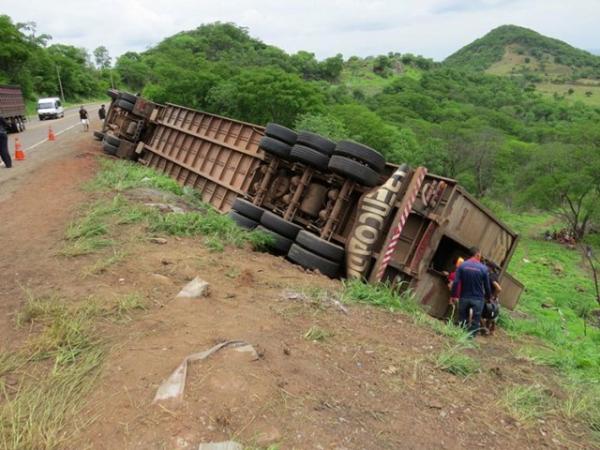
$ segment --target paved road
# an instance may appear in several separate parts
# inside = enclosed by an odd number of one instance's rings
[[[31,116],[26,125],[26,131],[19,133],[13,133],[9,134],[9,147],[11,155],[14,155],[15,138],[18,138],[25,151],[33,150],[47,140],[50,125],[57,136],[73,128],[80,127],[78,131],[82,131],[78,113],[79,107],[73,107],[65,110],[64,118],[39,121],[38,116]],[[91,119],[96,119],[100,104],[86,104],[85,106]]]
[[[100,128],[101,124],[97,116],[98,104],[87,104],[86,108],[90,116],[90,132],[83,132],[78,113],[79,107],[70,108],[65,111],[65,117],[59,119],[40,121],[35,117],[26,124],[27,128],[24,132],[9,134],[9,148],[13,161],[13,167],[7,170],[0,161],[0,202],[9,197],[22,186],[22,182],[28,179],[29,174],[57,158],[77,152],[82,153],[86,148],[93,149],[98,143],[92,139],[92,130]],[[26,154],[26,161],[15,161],[14,156],[15,138],[18,138]],[[48,126],[52,126],[53,130],[57,136],[56,141],[48,142]]]

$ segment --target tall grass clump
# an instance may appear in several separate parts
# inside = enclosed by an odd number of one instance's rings
[[[439,335],[449,337],[464,345],[471,346],[476,346],[466,330],[453,324],[452,322],[444,322],[432,317],[426,313],[411,291],[404,286],[400,286],[396,288],[387,283],[382,283],[372,284],[353,279],[344,282],[344,288],[342,299],[347,302],[355,302],[372,305],[383,308],[391,312],[402,312],[410,316],[416,324],[427,326]]]
[[[100,191],[115,191],[120,192],[135,188],[146,187],[153,188],[173,193],[180,196],[184,194],[183,188],[173,179],[152,169],[136,163],[120,160],[116,160],[100,159],[100,165],[101,167],[96,176],[87,186],[89,190]]]
[[[479,362],[464,353],[466,348],[465,346],[459,345],[449,346],[438,355],[436,359],[436,366],[440,369],[457,376],[465,378],[475,373],[479,370],[480,366]]]
[[[223,251],[223,245],[232,245],[240,247],[248,243],[255,249],[262,249],[267,248],[272,239],[266,234],[259,231],[246,231],[239,227],[227,216],[220,213],[208,205],[203,212],[188,212],[181,214],[172,213],[162,214],[154,214],[149,217],[148,229],[151,233],[163,233],[171,235],[192,237],[200,235],[206,237],[207,244],[213,251]]]
[[[67,448],[79,428],[89,423],[91,419],[83,419],[81,413],[87,396],[95,382],[105,354],[104,346],[96,335],[90,313],[91,309],[85,306],[70,308],[58,298],[39,299],[29,295],[28,300],[16,318],[19,325],[29,324],[33,333],[23,348],[16,352],[0,354],[0,373],[11,374],[17,381],[15,386],[0,385],[0,448],[14,450],[47,449]]]
[[[523,385],[515,385],[506,389],[500,401],[501,405],[507,410],[510,415],[523,424],[532,424],[536,419],[540,419],[550,412],[553,406],[551,400],[545,392],[543,387],[539,385],[521,386]]]
[[[393,288],[390,284],[386,283],[368,284],[356,279],[352,279],[344,282],[344,290],[342,299],[346,301],[363,303],[372,305],[386,309],[391,312],[396,312],[400,311],[413,315],[418,315],[422,314],[422,310],[417,301],[413,293],[407,289],[402,290]]]

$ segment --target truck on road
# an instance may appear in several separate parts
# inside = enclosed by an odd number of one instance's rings
[[[4,85],[0,85],[0,117],[4,118],[11,128],[9,131],[14,132],[20,132],[25,130],[26,116],[26,109],[24,99],[22,93],[21,88],[17,86]]]
[[[112,100],[102,132],[95,133],[106,153],[136,161],[165,173],[182,184],[199,190],[203,200],[231,217],[242,227],[259,229],[271,235],[274,241],[273,251],[308,269],[316,270],[330,277],[358,278],[368,282],[386,282],[401,288],[410,288],[430,314],[439,318],[447,314],[449,293],[446,274],[453,270],[453,261],[458,257],[465,257],[472,246],[480,247],[484,258],[498,267],[502,289],[500,302],[511,310],[517,304],[523,285],[506,271],[518,242],[518,235],[473,197],[454,180],[429,173],[425,167],[389,164],[379,152],[359,143],[347,140],[336,142],[311,132],[295,131],[274,123],[260,126],[172,104],[160,105],[129,93],[109,91]]]

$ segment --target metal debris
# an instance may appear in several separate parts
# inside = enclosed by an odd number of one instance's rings
[[[209,283],[203,280],[199,277],[196,277],[191,281],[177,294],[176,298],[197,298],[207,296],[209,292]]]
[[[253,346],[243,341],[232,340],[234,341],[228,341],[218,344],[206,351],[192,354],[187,356],[175,370],[159,387],[154,398],[153,403],[168,400],[181,401],[183,398],[186,380],[188,363],[205,359],[222,348],[230,346],[235,348],[236,351],[243,352],[248,352],[252,354],[253,360],[260,359]]]

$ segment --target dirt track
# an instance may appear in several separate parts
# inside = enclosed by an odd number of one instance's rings
[[[121,247],[126,257],[100,274],[86,275],[86,269],[105,254],[68,258],[58,255],[67,225],[91,196],[80,188],[95,172],[101,146],[78,133],[64,136],[62,150],[40,160],[36,167],[12,179],[10,189],[0,183],[0,271],[0,337],[11,348],[26,340],[28,331],[14,327],[14,314],[27,296],[54,294],[74,303],[90,296],[105,302],[132,292],[148,300],[150,308],[125,323],[103,323],[101,327],[111,346],[100,378],[85,408],[88,416],[97,418],[67,448],[124,449],[197,448],[198,443],[234,439],[263,448],[276,443],[281,449],[514,448],[576,448],[580,445],[565,423],[551,420],[528,427],[518,423],[498,405],[501,390],[513,383],[543,382],[553,387],[551,375],[512,355],[512,345],[502,338],[484,341],[477,353],[485,356],[481,373],[465,380],[435,368],[435,356],[448,342],[427,329],[414,325],[408,317],[365,306],[351,305],[347,314],[316,300],[303,302],[286,298],[286,290],[312,294],[316,289],[340,292],[341,283],[313,274],[308,274],[283,259],[230,247],[223,253],[209,253],[200,240],[169,238],[166,245],[156,245],[140,238],[145,232],[138,226],[123,227]],[[152,406],[151,402],[158,386],[188,354],[204,350],[225,339],[242,339],[254,344],[262,357],[256,361],[226,350],[206,361],[192,366],[183,405]],[[181,286],[198,274],[212,285],[210,297],[193,301],[173,300]],[[321,342],[306,340],[305,334],[314,325],[330,334]]]

